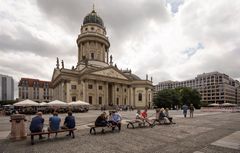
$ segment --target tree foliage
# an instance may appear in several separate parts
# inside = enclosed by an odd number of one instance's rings
[[[183,104],[190,105],[191,103],[193,104],[195,108],[200,108],[200,104],[201,96],[197,90],[185,87],[181,88],[171,89],[166,89],[159,91],[155,97],[154,98],[154,104],[158,107],[173,108],[177,107],[180,108]]]

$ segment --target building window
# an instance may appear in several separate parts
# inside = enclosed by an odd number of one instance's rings
[[[98,90],[102,90],[102,86],[97,87],[100,89]]]
[[[73,96],[72,99],[72,101],[76,101],[76,96]]]
[[[94,30],[94,27],[91,27],[91,30]]]
[[[91,59],[94,59],[94,53],[91,53]]]
[[[142,93],[139,93],[138,96],[138,101],[142,101]]]
[[[89,84],[88,87],[88,89],[93,89],[93,85]]]
[[[89,96],[89,104],[92,104],[92,96]]]
[[[118,91],[119,91],[119,88],[115,89]]]
[[[125,88],[124,91],[125,92],[128,90]]]
[[[102,103],[102,97],[99,97],[99,105],[103,104]]]
[[[117,98],[117,105],[119,105],[119,98]]]
[[[71,85],[71,89],[76,89],[78,87],[75,85]]]

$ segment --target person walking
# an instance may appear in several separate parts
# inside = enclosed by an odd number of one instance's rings
[[[184,116],[186,118],[187,117],[187,113],[188,107],[185,103],[182,107]]]
[[[189,106],[190,112],[190,118],[193,118],[194,107],[193,104],[190,104],[190,108]]]

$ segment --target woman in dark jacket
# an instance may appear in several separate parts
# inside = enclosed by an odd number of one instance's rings
[[[95,126],[102,127],[104,127],[108,125],[107,117],[105,112],[104,112],[99,116],[98,117],[95,122]]]

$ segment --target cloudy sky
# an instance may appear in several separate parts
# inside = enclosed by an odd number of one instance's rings
[[[120,68],[124,69],[128,68],[144,79],[146,74],[153,77],[154,84],[167,80],[177,80],[179,81],[193,78],[198,74],[206,72],[217,71],[228,74],[231,77],[240,80],[240,4],[240,0],[132,0],[43,0],[0,0],[0,73],[13,76],[17,83],[21,77],[38,78],[42,80],[51,80],[52,73],[56,63],[56,56],[65,61],[65,67],[70,68],[77,63],[77,50],[76,39],[79,33],[84,18],[92,9],[93,2],[95,5],[95,9],[104,22],[111,45],[110,51],[113,56],[113,60]]]

